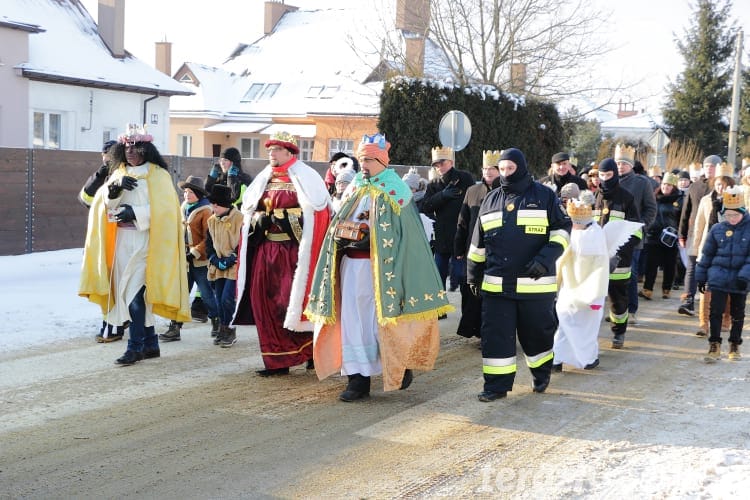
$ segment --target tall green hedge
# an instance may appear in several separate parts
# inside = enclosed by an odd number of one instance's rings
[[[460,110],[468,116],[472,127],[471,139],[466,148],[456,154],[456,164],[458,168],[471,171],[478,177],[481,171],[483,151],[516,147],[522,150],[526,156],[530,169],[537,178],[546,174],[551,156],[561,150],[564,140],[562,123],[556,108],[553,104],[528,99],[517,95],[505,93],[489,85],[465,87],[429,80],[398,77],[385,82],[381,96],[378,126],[392,144],[390,155],[392,164],[426,165],[430,164],[432,147],[440,145],[438,129],[441,117],[450,110]]]

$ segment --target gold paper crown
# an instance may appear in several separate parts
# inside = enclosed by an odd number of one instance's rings
[[[568,200],[566,209],[568,215],[574,223],[583,224],[590,222],[592,219],[592,209],[591,205],[583,201],[575,199]]]
[[[731,187],[727,187],[724,191],[722,195],[723,209],[733,209],[735,210],[744,207],[744,194],[743,190],[741,186],[735,186]]]
[[[499,162],[500,154],[501,154],[499,150],[489,151],[489,150],[483,151],[483,168],[492,167],[497,167]]]
[[[454,152],[452,148],[448,147],[434,147],[432,150],[432,162],[433,164],[440,161],[445,160],[449,160],[454,161]]]
[[[276,140],[286,142],[297,145],[297,141],[295,137],[288,132],[284,131],[280,131],[271,136],[271,140]]]
[[[617,143],[615,150],[615,161],[624,161],[629,163],[633,166],[635,159],[635,149],[632,147],[621,143]]]
[[[699,162],[694,162],[689,165],[689,170],[691,174],[691,176],[695,175],[700,176],[701,172],[702,166]]]
[[[648,176],[651,177],[661,177],[663,174],[661,167],[657,166],[653,166],[649,168],[648,172]]]
[[[662,180],[662,184],[669,184],[675,186],[679,185],[678,184],[679,178],[676,174],[669,172],[664,175],[664,176]]]
[[[728,177],[733,178],[734,174],[734,170],[732,166],[726,162],[722,162],[716,169],[716,176],[719,177],[725,176]]]

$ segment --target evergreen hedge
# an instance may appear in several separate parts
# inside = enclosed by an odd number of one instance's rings
[[[492,86],[487,85],[464,87],[430,80],[397,77],[385,82],[380,101],[380,112],[378,128],[392,144],[390,152],[391,164],[430,165],[432,147],[440,145],[438,129],[441,117],[450,110],[459,110],[466,114],[471,122],[472,132],[470,141],[466,148],[456,153],[456,166],[461,169],[472,171],[478,179],[481,171],[483,151],[516,147],[524,152],[531,172],[538,178],[546,174],[551,156],[561,150],[564,140],[564,133],[561,119],[554,105],[503,92]]]

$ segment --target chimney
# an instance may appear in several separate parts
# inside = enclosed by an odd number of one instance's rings
[[[405,39],[406,46],[405,57],[405,70],[406,76],[417,78],[424,76],[424,63],[425,39],[420,36],[410,36]]]
[[[125,56],[124,39],[125,0],[99,0],[98,5],[98,29],[101,37],[114,57],[122,58]]]
[[[164,42],[155,42],[155,66],[157,70],[171,77],[172,76],[171,69],[171,60],[172,46],[171,42],[164,41]]]
[[[264,23],[264,34],[269,35],[273,30],[278,22],[285,13],[298,10],[298,8],[293,6],[284,4],[284,0],[269,0],[265,2]]]
[[[526,90],[527,71],[527,67],[525,63],[511,63],[510,68],[510,91],[516,93],[522,93]]]
[[[422,36],[426,36],[428,32],[430,19],[430,0],[397,0],[396,13],[396,28],[402,30],[408,31]]]
[[[620,99],[618,108],[617,117],[619,119],[634,116],[639,113],[634,108],[634,102],[632,105],[632,109],[630,110],[627,109],[627,103],[623,103]]]

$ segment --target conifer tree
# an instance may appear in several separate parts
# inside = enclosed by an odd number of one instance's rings
[[[736,29],[728,24],[731,3],[727,0],[698,0],[694,7],[693,25],[686,30],[685,39],[677,41],[677,46],[685,62],[685,69],[668,88],[669,96],[663,114],[671,139],[683,142],[694,141],[703,154],[717,154],[724,157],[727,151],[726,134],[728,129],[726,118],[731,101],[731,63]]]

